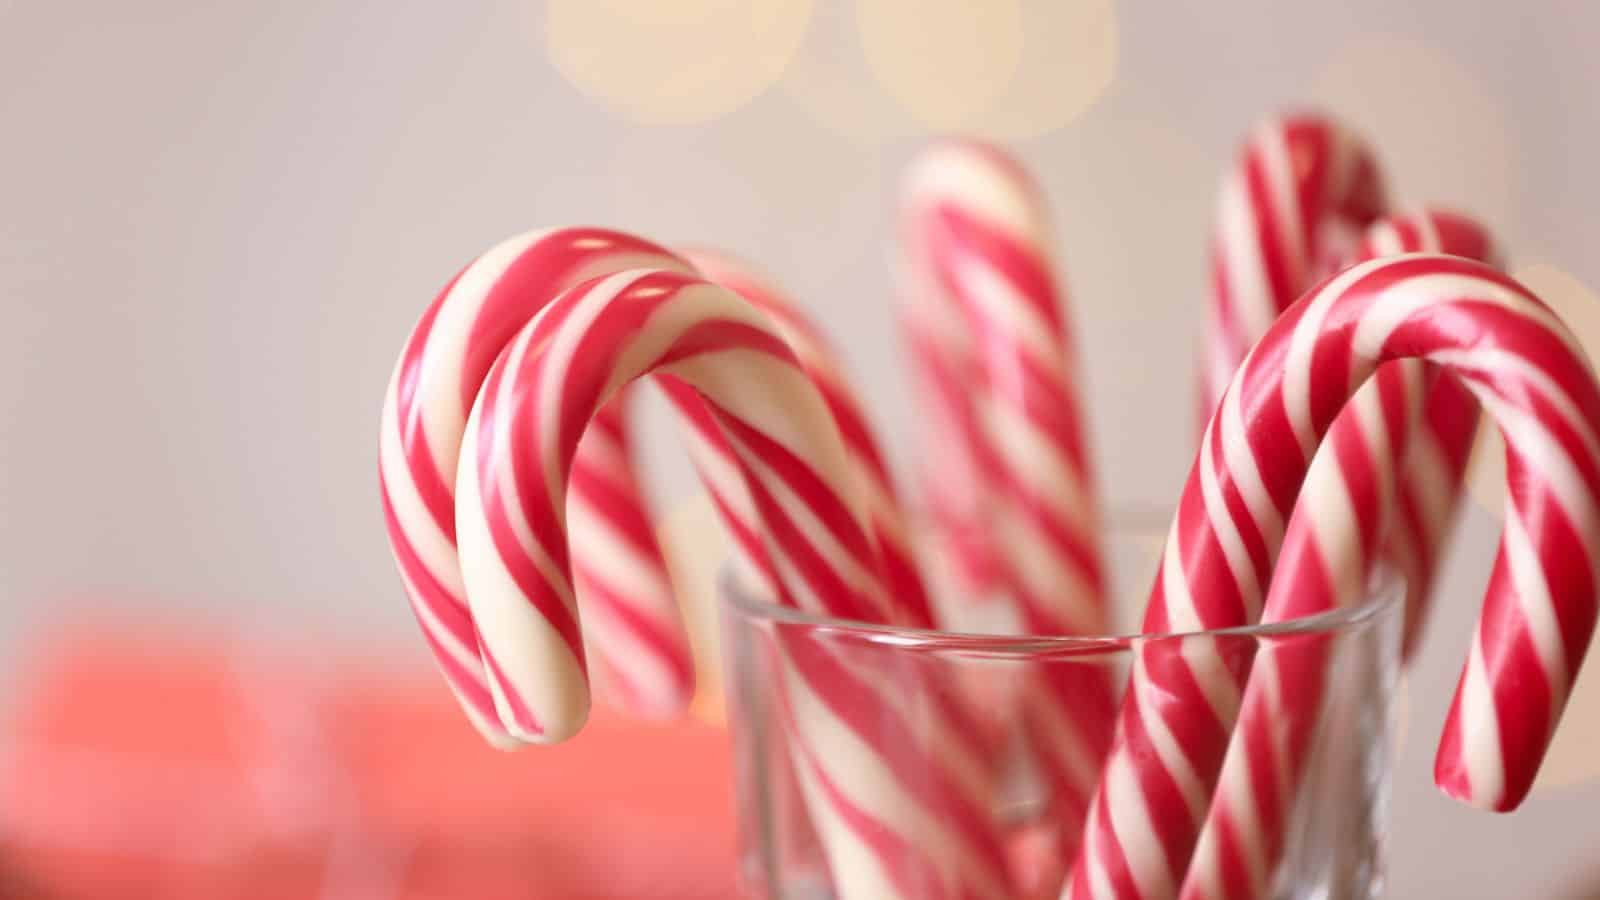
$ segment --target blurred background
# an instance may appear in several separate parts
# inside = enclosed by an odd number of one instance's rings
[[[1004,141],[1034,170],[1048,194],[1087,379],[1097,456],[1114,506],[1167,509],[1190,459],[1192,383],[1212,204],[1221,172],[1254,120],[1289,107],[1319,106],[1357,125],[1376,146],[1397,196],[1477,214],[1502,238],[1515,273],[1571,317],[1586,340],[1600,339],[1600,104],[1600,6],[1578,0],[1537,2],[1153,3],[1134,0],[711,0],[402,4],[372,2],[60,4],[0,0],[0,613],[10,745],[92,743],[94,759],[8,752],[0,843],[40,897],[81,859],[137,859],[194,843],[149,809],[176,786],[129,804],[165,824],[94,829],[80,819],[127,782],[106,753],[150,727],[183,737],[141,740],[150,759],[199,752],[218,770],[305,783],[304,766],[240,760],[263,745],[321,760],[330,741],[352,755],[302,800],[322,810],[341,789],[389,794],[436,776],[403,760],[442,741],[451,771],[479,768],[475,781],[376,815],[415,824],[415,843],[365,855],[319,838],[311,895],[380,896],[457,827],[524,829],[552,780],[606,765],[558,750],[504,758],[481,748],[431,672],[384,542],[374,470],[379,406],[398,348],[423,306],[463,263],[498,239],[541,224],[601,224],[729,250],[762,263],[829,328],[903,464],[914,417],[890,315],[889,218],[902,163],[930,134],[976,133]],[[1492,482],[1480,478],[1480,502],[1467,511],[1435,624],[1407,692],[1410,724],[1394,795],[1393,897],[1561,896],[1600,874],[1600,754],[1600,675],[1586,674],[1545,783],[1515,817],[1474,814],[1437,795],[1429,781],[1432,749],[1498,531]],[[659,503],[671,509],[698,491],[670,440],[648,440]],[[265,888],[264,865],[194,888],[215,895],[302,896],[300,888]],[[197,834],[217,833],[196,767],[164,774],[200,795],[180,815]],[[630,803],[621,788],[579,827],[624,831]],[[511,836],[470,858],[519,882]],[[440,811],[470,793],[501,795],[504,811]],[[715,722],[660,739],[718,744]],[[161,868],[152,894],[194,886]],[[222,723],[242,716],[283,744]],[[344,674],[336,697],[318,686],[332,668]],[[644,427],[666,436],[666,417],[653,408]],[[439,896],[469,894],[441,874]],[[338,853],[362,862],[335,879]],[[79,798],[58,810],[57,782]]]

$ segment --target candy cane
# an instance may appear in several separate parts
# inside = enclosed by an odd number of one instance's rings
[[[1461,493],[1461,482],[1477,425],[1477,401],[1464,385],[1417,360],[1402,360],[1382,366],[1336,421],[1314,459],[1288,527],[1263,614],[1262,622],[1279,622],[1363,601],[1381,548],[1409,582],[1404,644],[1411,646],[1419,632],[1434,566]],[[1183,888],[1185,898],[1239,898],[1265,895],[1267,879],[1279,861],[1312,734],[1322,711],[1328,642],[1308,638],[1278,643],[1257,657],[1215,795]],[[1384,219],[1368,230],[1357,253],[1365,260],[1425,249],[1493,264],[1497,255],[1485,229],[1467,218],[1444,212],[1430,211]]]
[[[886,589],[884,621],[916,627],[933,627],[927,596],[907,543],[903,514],[875,436],[863,408],[819,329],[803,315],[798,306],[748,265],[705,249],[684,254],[705,277],[745,298],[769,318],[827,404],[852,462],[855,488],[866,496],[880,576]],[[883,896],[878,865],[891,858],[902,879],[918,879],[916,863],[906,861],[911,846],[871,842],[879,838],[851,823],[862,815],[840,804],[844,793],[829,769],[842,763],[810,750],[814,746],[835,744],[843,724],[808,702],[803,678],[792,683],[779,699],[786,718],[791,755],[805,799],[805,809],[825,837],[832,872],[846,896]],[[932,764],[956,775],[952,789],[961,793],[952,816],[965,821],[979,852],[997,861],[998,824],[990,814],[998,791],[990,761],[994,753],[993,725],[973,714],[956,687],[931,686],[914,692],[933,707],[918,716],[919,732],[890,732],[890,746],[922,748],[937,757]],[[763,521],[738,478],[738,457],[707,408],[689,386],[668,379],[665,392],[690,428],[692,458],[735,542],[748,581],[772,586],[781,578],[762,542]],[[863,667],[859,655],[846,653],[833,658],[826,647],[807,647],[814,668],[819,665],[856,686],[847,706],[857,711],[879,708],[905,709],[906,679]],[[845,763],[857,779],[871,764]],[[793,663],[786,657],[779,665],[793,677]],[[791,635],[791,653],[802,638]],[[935,673],[917,673],[916,679],[935,677]],[[994,871],[982,875],[994,884]]]
[[[1212,421],[1184,491],[1149,605],[1144,628],[1153,634],[1235,626],[1253,621],[1289,513],[1317,446],[1355,389],[1384,362],[1416,357],[1439,366],[1465,383],[1498,425],[1506,444],[1508,496],[1502,540],[1471,650],[1443,733],[1435,768],[1436,782],[1449,794],[1479,807],[1514,809],[1530,787],[1595,626],[1600,540],[1600,386],[1575,340],[1554,315],[1526,290],[1486,265],[1454,257],[1408,254],[1356,265],[1318,287],[1280,316],[1241,368]],[[1195,641],[1141,644],[1081,856],[1064,897],[1173,897],[1200,825],[1250,660],[1222,658]],[[1284,586],[1285,615],[1332,602]],[[1308,540],[1308,553],[1324,546]]]
[[[904,510],[873,429],[855,388],[846,381],[843,368],[820,330],[801,311],[800,306],[749,265],[711,250],[691,249],[684,255],[704,277],[739,294],[767,315],[796,354],[796,358],[824,398],[843,439],[859,489],[864,493],[893,622],[920,628],[935,628],[935,616],[912,549]],[[942,742],[962,760],[956,765],[970,773],[966,781],[973,806],[992,804],[999,788],[992,778],[979,775],[1002,757],[1004,734],[997,734],[997,716],[984,715],[960,684],[930,692],[928,700],[938,706],[938,719],[951,725]],[[738,517],[753,522],[748,513]]]
[[[778,580],[765,586],[783,603],[837,616],[872,620],[885,614],[864,505],[826,402],[771,322],[750,304],[722,288],[678,273],[639,270],[588,282],[558,297],[507,345],[480,390],[463,441],[456,508],[464,585],[491,675],[489,686],[502,720],[525,739],[555,741],[580,725],[587,702],[563,511],[577,435],[619,389],[645,375],[670,378],[695,394],[732,449],[759,525],[765,561]],[[875,684],[841,662],[827,642],[801,630],[777,629],[785,708],[794,721],[795,747],[842,896],[1004,896],[1004,856],[986,828],[987,811],[970,808],[945,755],[930,746],[885,696],[895,685]]]
[[[1261,336],[1273,318],[1341,256],[1353,230],[1374,218],[1384,204],[1382,187],[1372,155],[1358,139],[1324,117],[1301,115],[1266,122],[1255,131],[1224,183],[1219,202],[1213,258],[1213,294],[1206,321],[1206,351],[1200,412],[1203,425],[1250,344]],[[1405,577],[1409,587],[1403,652],[1408,658],[1422,632],[1438,554],[1453,522],[1470,445],[1461,441],[1477,424],[1476,406],[1461,387],[1445,379],[1431,388],[1401,483],[1401,515],[1392,528],[1386,554]],[[1445,212],[1396,217],[1372,226],[1351,248],[1354,260],[1405,252],[1442,252],[1483,260],[1494,250],[1485,232],[1469,220]]]
[[[803,315],[799,306],[748,265],[708,250],[691,250],[684,255],[706,278],[734,291],[766,313],[828,405],[851,460],[856,489],[864,492],[888,610],[886,621],[925,628],[935,625],[926,591],[912,555],[904,515],[877,440],[861,403],[819,329]],[[996,755],[995,725],[969,704],[958,686],[924,691],[925,700],[937,707],[923,718],[924,737],[901,736],[938,750],[938,764],[963,774],[958,781],[969,811],[987,810],[994,802],[998,790],[991,764]],[[705,408],[687,387],[669,384],[667,394],[694,429],[694,463],[703,476],[718,470],[724,474],[708,478],[716,504],[764,581],[778,577],[763,549],[751,544],[763,527],[747,495],[725,474],[737,470],[737,459],[712,418],[695,410]],[[806,779],[808,810],[815,817],[826,820],[836,813],[829,799],[834,795]],[[888,694],[859,702],[902,706],[891,681]],[[977,811],[969,813],[982,826],[996,826]],[[808,746],[805,734],[793,735],[794,746]],[[849,866],[835,853],[835,870],[846,870]],[[855,661],[848,653],[839,662],[848,667]],[[804,753],[798,761],[806,775]]]
[[[1372,154],[1358,138],[1324,117],[1298,113],[1265,122],[1256,128],[1225,178],[1219,197],[1211,259],[1212,290],[1205,321],[1198,423],[1204,428],[1238,365],[1276,317],[1344,254],[1342,245],[1377,217],[1384,206],[1382,183]]]
[[[602,409],[580,441],[573,467],[569,524],[573,547],[580,548],[574,559],[575,586],[589,624],[585,649],[601,692],[634,715],[670,718],[684,712],[694,690],[694,669],[664,557],[656,539],[632,457],[630,430],[620,400]]]
[[[1251,662],[1237,725],[1221,713],[1217,721],[1233,731],[1208,813],[1182,885],[1180,897],[1236,900],[1264,896],[1283,851],[1313,731],[1325,714],[1322,697],[1335,636],[1310,634],[1264,641]],[[1383,365],[1332,427],[1314,458],[1292,514],[1268,593],[1263,621],[1279,622],[1288,595],[1302,591],[1306,597],[1286,602],[1303,607],[1319,606],[1332,597],[1355,605],[1368,596],[1376,563],[1394,526],[1398,465],[1421,430],[1414,427],[1422,406],[1427,373],[1418,360],[1405,360]],[[1214,771],[1198,773],[1209,784]]]
[[[970,383],[979,431],[968,436],[990,490],[997,555],[1004,558],[1006,590],[1015,594],[1029,632],[1053,634],[1103,634],[1106,611],[1098,534],[1098,511],[1077,389],[1077,373],[1059,291],[1049,264],[1048,233],[1038,193],[1019,166],[995,148],[967,142],[938,144],[912,165],[906,188],[906,228],[916,256],[973,340]]]
[[[518,741],[498,722],[462,586],[455,531],[454,502],[459,448],[470,405],[495,357],[519,328],[559,292],[586,279],[637,266],[687,268],[668,251],[628,235],[593,227],[534,231],[502,242],[461,271],[430,305],[407,340],[386,394],[381,422],[380,479],[388,536],[416,617],[446,679],[471,721],[490,742],[504,746]],[[574,525],[586,536],[576,560],[581,577],[579,591],[601,626],[596,633],[619,641],[628,651],[601,657],[612,682],[654,710],[683,706],[692,690],[690,658],[653,536],[623,514],[608,524],[605,510],[643,506],[618,457],[626,448],[614,437],[616,421],[607,421],[581,452],[573,493],[579,511]]]
[[[704,277],[736,292],[767,314],[774,322],[825,399],[844,440],[860,489],[865,492],[874,541],[877,547],[890,602],[899,608],[893,620],[909,625],[931,629],[935,624],[927,591],[916,560],[903,507],[879,443],[855,388],[845,380],[842,366],[820,330],[802,314],[795,301],[781,293],[749,265],[706,249],[689,249],[684,255]]]
[[[975,389],[983,380],[983,342],[950,286],[951,258],[931,239],[945,209],[987,225],[996,254],[1027,257],[1022,263],[1037,271],[1049,252],[1046,218],[1038,192],[1021,166],[998,148],[972,141],[948,141],[932,145],[911,163],[903,188],[897,277],[901,299],[897,313],[910,356],[924,430],[919,490],[941,553],[952,555],[961,592],[974,596],[998,590],[998,542],[993,532],[997,460]],[[1031,287],[1054,307],[1054,288],[1046,271],[1043,284]],[[1046,354],[1062,354],[1063,348],[1041,348]],[[991,293],[1008,287],[997,283]]]
[[[1426,624],[1436,570],[1464,493],[1464,478],[1479,420],[1477,402],[1459,381],[1434,375],[1430,378],[1423,410],[1406,442],[1408,448],[1396,494],[1397,512],[1390,525],[1384,555],[1405,580],[1408,592],[1402,643],[1403,658],[1411,657]],[[1446,211],[1428,210],[1391,216],[1377,222],[1365,233],[1356,251],[1354,262],[1411,252],[1437,252],[1501,266],[1500,253],[1485,227],[1469,218]]]
[[[1049,258],[1049,234],[1039,194],[1020,166],[996,149],[968,141],[935,145],[912,165],[905,190],[905,229],[912,258],[949,309],[939,313],[971,336],[970,360],[949,364],[969,371],[975,430],[951,437],[969,441],[992,530],[999,586],[1016,602],[1025,630],[1038,634],[1105,634],[1107,618],[1097,504],[1083,423],[1071,340]],[[1109,744],[1115,709],[1109,674],[1095,665],[1062,665],[1041,668],[1042,684],[1028,696],[1024,720],[1056,804],[1063,838],[1074,837]]]

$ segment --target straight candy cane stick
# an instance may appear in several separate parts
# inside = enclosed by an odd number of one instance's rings
[[[911,165],[905,192],[905,227],[924,267],[962,330],[972,338],[970,398],[975,405],[978,433],[968,436],[983,473],[996,556],[1003,557],[1004,589],[1016,599],[1028,632],[1046,634],[1103,634],[1106,613],[1096,494],[1078,388],[1078,375],[1060,293],[1049,260],[1049,238],[1039,194],[1018,164],[995,148],[966,141],[935,145]]]
[[[1050,263],[1050,235],[1040,194],[1020,166],[996,148],[968,141],[935,145],[914,162],[907,177],[905,229],[927,276],[971,342],[969,396],[976,423],[970,453],[978,460],[997,588],[1018,606],[1023,628],[1031,634],[1107,634],[1106,578],[1099,539],[1099,505],[1086,440],[1075,356],[1062,295]],[[1109,744],[1116,700],[1106,670],[1087,664],[1044,666],[1022,714],[1066,842],[1074,837]]]
[[[915,383],[927,415],[920,490],[942,552],[954,553],[963,592],[974,596],[1009,587],[997,584],[1000,551],[994,529],[996,494],[1004,490],[988,412],[983,401],[984,345],[950,280],[958,264],[936,238],[950,214],[988,226],[993,252],[1008,259],[1025,258],[1023,265],[1048,258],[1049,231],[1041,197],[1023,167],[997,147],[968,139],[934,143],[910,163],[902,190],[898,266],[901,300],[897,311],[910,353]],[[1054,308],[1057,301],[1048,271],[1021,288],[1035,304]],[[1048,346],[1038,350],[1051,359],[1066,353],[1066,347]],[[989,296],[1007,290],[1005,284],[992,284]],[[1060,330],[1049,323],[1042,332]]]
[[[1108,619],[1098,505],[1079,390],[1079,379],[1061,291],[1050,263],[1050,236],[1040,193],[1021,167],[996,147],[967,141],[936,144],[913,162],[905,184],[903,226],[911,255],[944,308],[907,311],[908,319],[935,317],[968,338],[968,345],[950,351],[970,358],[946,364],[967,369],[973,430],[948,437],[970,443],[966,452],[975,464],[997,587],[1017,605],[1025,632],[1037,634],[1090,635],[1106,633]],[[1106,670],[1087,664],[1046,666],[1039,675],[1045,682],[1028,693],[1024,721],[1056,805],[1064,841],[1075,835],[1110,740],[1115,698]]]
[[[1099,510],[1083,420],[1077,369],[1062,296],[1050,265],[1050,234],[1040,193],[1020,165],[995,147],[964,140],[932,146],[912,163],[904,191],[902,227],[911,256],[930,291],[931,309],[908,309],[907,322],[936,321],[924,330],[942,334],[943,368],[965,373],[957,402],[965,402],[966,430],[941,439],[962,441],[977,474],[979,530],[991,541],[985,555],[997,590],[1015,603],[1027,634],[1105,634],[1107,627],[1106,581],[1099,542]],[[1067,855],[1109,744],[1116,701],[1107,670],[1089,664],[1044,666],[1042,681],[1027,693],[1022,718],[1050,793],[1062,842],[1058,854]],[[938,500],[941,472],[932,472],[930,509],[951,506]]]

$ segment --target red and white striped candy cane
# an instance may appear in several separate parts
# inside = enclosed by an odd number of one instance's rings
[[[843,368],[822,332],[802,314],[796,302],[782,294],[748,264],[706,249],[689,249],[684,255],[705,278],[736,292],[767,314],[774,322],[825,399],[844,440],[860,489],[864,492],[890,604],[897,608],[893,621],[915,627],[932,628],[935,624],[927,590],[917,563],[904,510],[879,443],[855,388],[845,381]]]
[[[927,593],[910,548],[903,512],[867,414],[820,330],[754,266],[707,249],[689,249],[683,254],[707,280],[734,291],[768,316],[827,403],[851,461],[857,489],[865,496],[891,620],[899,624],[927,628],[934,626]],[[870,835],[849,827],[850,809],[840,807],[838,785],[828,774],[829,762],[810,748],[828,742],[826,726],[819,740],[805,732],[806,723],[818,721],[817,704],[808,702],[803,680],[798,680],[780,699],[787,720],[792,765],[805,801],[800,807],[824,837],[835,879],[849,893],[878,897],[882,892],[880,859],[906,859],[908,848],[869,842]],[[703,406],[689,386],[674,382],[667,391],[693,429],[695,467],[704,475],[713,470],[736,473],[739,463],[730,444],[715,439],[721,429]],[[763,526],[747,494],[725,477],[709,480],[713,500],[747,555],[754,551],[752,570],[768,573],[757,582],[777,578],[768,555],[758,545]],[[949,754],[956,759],[984,762],[990,749],[978,742],[982,731],[970,726],[972,719],[948,692],[938,691],[931,699],[944,702],[941,720],[952,723],[948,733],[960,750]],[[981,777],[967,779],[976,804],[992,804],[995,793],[993,782]],[[868,694],[871,673],[863,673],[862,693],[851,706],[861,709],[897,700]],[[823,647],[813,648],[824,666],[850,668],[849,656],[833,659]],[[915,864],[896,863],[904,880],[912,875]],[[894,739],[929,744],[922,736],[903,734]],[[788,772],[773,772],[771,778],[784,779]]]
[[[1073,346],[1049,252],[1049,232],[1041,198],[1021,166],[995,148],[971,141],[935,144],[913,163],[905,185],[905,234],[912,258],[947,309],[939,313],[969,338],[965,366],[969,374],[962,389],[973,406],[975,430],[946,438],[968,440],[980,483],[999,587],[1016,603],[1024,630],[1036,634],[1105,634],[1108,624],[1097,499],[1084,424]],[[1115,696],[1106,671],[1087,665],[1045,667],[1046,683],[1029,693],[1024,721],[1057,805],[1064,837],[1074,836],[1110,740]]]
[[[1231,900],[1265,896],[1283,852],[1312,734],[1325,717],[1324,683],[1336,637],[1309,634],[1264,642],[1251,661],[1236,725],[1224,711],[1216,714],[1227,749],[1205,821],[1182,882],[1180,897]],[[1431,373],[1416,359],[1384,364],[1339,417],[1315,455],[1290,518],[1268,592],[1263,622],[1278,621],[1285,605],[1326,608],[1334,603],[1360,604],[1369,594],[1375,567],[1393,530],[1400,463],[1421,431],[1416,426]],[[1196,774],[1209,786],[1217,773],[1207,770]]]
[[[459,449],[469,408],[489,367],[513,334],[559,292],[586,279],[638,266],[688,268],[663,248],[619,232],[592,227],[533,231],[501,243],[463,269],[428,307],[406,342],[385,397],[380,436],[380,478],[388,536],[415,614],[449,685],[478,730],[497,746],[517,743],[495,712],[461,580],[455,533],[454,501]],[[640,527],[642,502],[625,464],[626,444],[619,413],[612,410],[582,448],[574,482],[575,525],[585,537],[578,554],[579,592],[599,625],[596,643],[617,648],[600,657],[611,683],[645,712],[666,712],[686,706],[693,687],[691,659],[653,534]]]
[[[1144,624],[1152,634],[1236,626],[1252,622],[1279,547],[1278,540],[1316,449],[1356,388],[1384,363],[1413,357],[1435,364],[1466,384],[1499,427],[1506,445],[1508,493],[1504,532],[1473,643],[1441,740],[1434,775],[1445,792],[1474,805],[1499,810],[1515,808],[1529,789],[1594,630],[1600,547],[1600,385],[1574,338],[1546,307],[1514,281],[1479,262],[1437,255],[1407,255],[1362,263],[1323,283],[1283,314],[1247,359],[1214,416],[1180,502]],[[1249,659],[1213,659],[1192,643],[1178,652],[1169,641],[1141,645],[1120,717],[1118,736],[1066,897],[1174,897],[1206,811],[1210,788],[1244,684]],[[1299,615],[1353,594],[1300,590],[1284,583],[1282,615]],[[1320,552],[1326,544],[1308,537],[1304,552]],[[1330,569],[1331,579],[1361,578]]]
[[[1382,187],[1372,155],[1358,139],[1327,118],[1301,115],[1267,121],[1255,131],[1224,183],[1219,202],[1213,258],[1213,294],[1208,308],[1200,422],[1207,421],[1223,388],[1253,341],[1257,340],[1278,313],[1315,280],[1331,272],[1330,265],[1404,252],[1443,252],[1481,260],[1494,251],[1485,231],[1469,220],[1445,212],[1393,217],[1373,225],[1358,237],[1352,230],[1376,217],[1383,204]],[[1431,387],[1401,483],[1401,515],[1392,528],[1386,554],[1407,578],[1408,594],[1404,648],[1408,657],[1421,633],[1438,556],[1458,505],[1469,444],[1460,443],[1477,426],[1476,406],[1461,386],[1442,378]]]
[[[1396,516],[1389,526],[1384,555],[1403,576],[1408,590],[1402,643],[1403,657],[1408,659],[1416,647],[1426,623],[1436,571],[1464,492],[1464,481],[1479,418],[1477,402],[1459,381],[1430,373],[1422,412],[1406,442],[1407,452],[1396,493]],[[1468,217],[1442,210],[1427,210],[1389,216],[1372,225],[1360,240],[1353,262],[1413,252],[1443,253],[1501,266],[1500,253],[1486,228]]]
[[[802,314],[798,306],[748,265],[709,250],[691,250],[684,256],[708,279],[737,293],[767,314],[827,403],[851,461],[857,488],[866,498],[884,593],[883,607],[873,620],[916,627],[933,627],[932,611],[911,551],[903,512],[866,413],[819,329]],[[721,428],[692,389],[673,379],[664,383],[666,393],[690,428],[691,455],[725,524],[730,527],[747,572],[758,583],[772,584],[782,579],[761,541],[763,524],[738,476],[739,462],[732,446],[721,437]],[[934,689],[923,692],[926,701],[937,706],[921,717],[921,735],[899,734],[896,742],[918,742],[939,757],[935,764],[960,775],[955,780],[965,797],[962,815],[982,829],[982,842],[993,842],[985,815],[994,802],[997,788],[991,777],[992,728],[962,701],[957,690]],[[816,777],[805,777],[808,813],[824,828],[841,823],[835,790]],[[874,683],[869,672],[853,705],[901,707],[903,685],[892,679]],[[847,836],[834,840],[831,856],[838,878],[854,892],[876,893],[856,884],[856,871],[838,845],[860,843],[860,834],[835,827],[825,833]],[[819,740],[801,731],[804,721],[791,720],[793,745],[803,750]],[[803,753],[797,760],[803,776],[814,775]],[[837,663],[848,667],[853,661],[845,657]]]
[[[949,261],[929,239],[941,208],[952,208],[991,226],[1001,253],[1016,250],[1039,259],[1047,258],[1048,229],[1040,195],[1022,166],[998,148],[974,141],[951,140],[933,144],[913,160],[903,185],[897,277],[900,300],[897,313],[909,354],[924,427],[919,492],[940,554],[950,556],[960,591],[972,597],[998,590],[998,542],[993,533],[996,463],[975,386],[983,381],[982,343],[941,270],[949,268]]]
[[[670,717],[683,713],[694,691],[694,670],[665,561],[644,502],[645,493],[638,480],[623,400],[619,398],[597,415],[579,443],[573,469],[569,517],[573,545],[581,550],[573,558],[575,582],[587,622],[585,650],[600,694],[637,716]]]
[[[1103,634],[1106,612],[1096,496],[1078,390],[1076,366],[1061,295],[1049,262],[1048,233],[1037,192],[1019,165],[995,148],[971,142],[949,142],[933,146],[910,167],[905,193],[905,228],[912,255],[949,309],[930,314],[954,320],[971,341],[965,390],[976,409],[976,431],[958,437],[971,445],[989,496],[995,553],[1004,558],[1005,590],[1016,596],[1027,631],[1043,634]]]
[[[1409,582],[1404,641],[1409,648],[1419,632],[1429,583],[1455,511],[1478,418],[1478,402],[1465,385],[1416,359],[1382,365],[1334,424],[1315,457],[1290,521],[1261,619],[1276,623],[1364,600],[1381,549]],[[1311,735],[1322,711],[1328,643],[1309,639],[1280,642],[1256,658],[1208,817],[1181,894],[1193,900],[1265,896],[1267,880],[1280,858]],[[1428,211],[1385,218],[1370,228],[1358,249],[1362,260],[1426,250],[1492,263],[1498,258],[1486,230],[1472,220],[1446,212]]]
[[[585,689],[563,509],[577,437],[600,408],[629,383],[648,374],[671,379],[696,395],[731,447],[758,523],[733,523],[758,533],[766,558],[751,569],[777,575],[767,587],[783,603],[837,616],[870,620],[884,614],[865,506],[827,404],[767,316],[726,289],[678,273],[638,270],[585,283],[560,296],[523,329],[496,360],[475,403],[463,443],[456,509],[464,585],[492,677],[489,685],[501,715],[523,734],[558,740],[581,723]],[[793,719],[802,772],[841,892],[849,897],[1005,896],[1004,855],[988,826],[988,810],[973,810],[941,750],[916,739],[918,732],[889,700],[890,684],[873,684],[809,634],[779,629],[785,705]]]
[[[905,512],[878,442],[856,390],[844,379],[844,370],[820,330],[801,313],[799,306],[748,265],[709,250],[688,250],[684,255],[705,278],[734,291],[769,315],[826,401],[842,436],[859,485],[865,496],[884,581],[895,622],[919,628],[935,628],[936,618],[912,548]],[[974,809],[992,805],[1000,787],[994,779],[1002,774],[997,765],[1006,757],[1005,744],[1011,723],[1003,711],[984,707],[993,701],[993,686],[955,685],[930,691],[927,700],[938,707],[936,716],[945,735],[941,751],[950,758],[950,768],[966,773],[962,781]],[[891,695],[881,701],[895,705]]]
[[[1262,122],[1252,133],[1223,182],[1218,202],[1211,258],[1211,297],[1206,309],[1198,423],[1203,429],[1238,365],[1276,317],[1347,253],[1349,242],[1381,213],[1384,204],[1382,184],[1374,157],[1361,140],[1331,120],[1313,114],[1294,114]]]

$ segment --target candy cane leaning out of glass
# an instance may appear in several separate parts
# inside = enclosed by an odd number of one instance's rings
[[[758,522],[730,523],[759,536],[766,557],[748,570],[774,576],[764,587],[781,603],[840,617],[881,622],[888,611],[867,528],[867,510],[827,404],[769,318],[736,294],[700,279],[671,272],[636,269],[579,285],[547,305],[501,352],[477,396],[463,440],[456,506],[464,587],[490,670],[497,708],[523,733],[558,740],[578,727],[586,691],[572,602],[564,501],[577,440],[595,413],[631,382],[648,375],[674,380],[726,434]],[[843,897],[1006,896],[1005,857],[984,810],[974,810],[952,771],[939,763],[919,764],[930,751],[876,683],[846,666],[810,636],[781,628],[776,636],[801,776],[815,802],[813,812]]]
[[[1390,218],[1385,226],[1358,231],[1381,212],[1385,202],[1377,164],[1365,143],[1334,121],[1317,115],[1297,114],[1266,121],[1257,127],[1226,177],[1219,198],[1212,255],[1212,297],[1207,307],[1200,421],[1203,426],[1249,346],[1262,335],[1275,317],[1316,281],[1356,258],[1406,251],[1437,251],[1480,258],[1492,248],[1471,244],[1484,234],[1448,214]],[[1460,387],[1446,379],[1430,387],[1423,413],[1415,419],[1412,449],[1398,487],[1402,512],[1389,530],[1385,554],[1407,578],[1404,654],[1408,659],[1425,622],[1435,565],[1463,490],[1464,459],[1460,438],[1476,426],[1476,407]]]
[[[1380,366],[1333,425],[1314,458],[1289,522],[1264,608],[1262,623],[1274,623],[1360,603],[1367,594],[1382,550],[1407,579],[1428,577],[1449,530],[1478,420],[1477,398],[1458,380],[1419,360],[1407,359]],[[1256,658],[1211,805],[1183,886],[1182,897],[1236,900],[1265,896],[1268,878],[1280,860],[1310,749],[1308,745],[1322,715],[1329,646],[1310,638],[1278,643]],[[1494,264],[1498,257],[1486,229],[1468,218],[1439,210],[1387,217],[1372,226],[1361,241],[1356,262],[1425,249]],[[1395,531],[1423,536],[1425,542],[1404,555],[1396,553]],[[1420,630],[1420,606],[1410,605],[1405,619],[1405,641],[1409,644]],[[1444,473],[1442,482],[1402,484],[1402,472],[1415,478],[1418,471]],[[1433,456],[1429,465],[1413,466],[1419,452]],[[1424,410],[1432,417],[1428,427],[1415,427]]]
[[[1313,455],[1356,387],[1384,363],[1413,357],[1434,364],[1465,383],[1497,425],[1505,442],[1508,492],[1504,530],[1476,631],[1436,756],[1435,781],[1450,795],[1482,808],[1508,810],[1519,804],[1531,785],[1594,630],[1600,545],[1600,384],[1574,338],[1548,308],[1513,280],[1482,263],[1437,255],[1405,255],[1358,264],[1312,290],[1276,321],[1237,373],[1209,427],[1180,501],[1144,623],[1148,632],[1184,632],[1253,622],[1279,545],[1244,546],[1245,534],[1278,534],[1291,511]],[[1102,780],[1082,852],[1063,896],[1155,899],[1175,896],[1210,797],[1191,772],[1216,771],[1222,762],[1216,746],[1162,746],[1150,739],[1152,731],[1213,739],[1223,730],[1206,689],[1243,692],[1240,673],[1187,652],[1181,659],[1149,659],[1154,644],[1141,647],[1120,715],[1118,737]],[[1290,602],[1326,603],[1340,598],[1286,588],[1274,615],[1310,612]],[[1237,577],[1231,560],[1250,560]]]
[[[491,364],[518,329],[560,292],[589,278],[640,266],[689,269],[663,248],[623,233],[595,228],[562,228],[529,232],[500,243],[465,267],[430,304],[406,341],[384,399],[380,440],[380,482],[388,536],[414,612],[449,686],[478,730],[499,747],[524,741],[502,721],[491,698],[489,676],[463,590],[457,549],[454,501],[460,445],[471,405]],[[683,710],[692,692],[692,661],[660,555],[627,456],[627,438],[620,396],[581,444],[573,471],[574,528],[584,537],[574,558],[579,594],[594,624],[590,640],[608,680],[636,712],[671,713]]]

